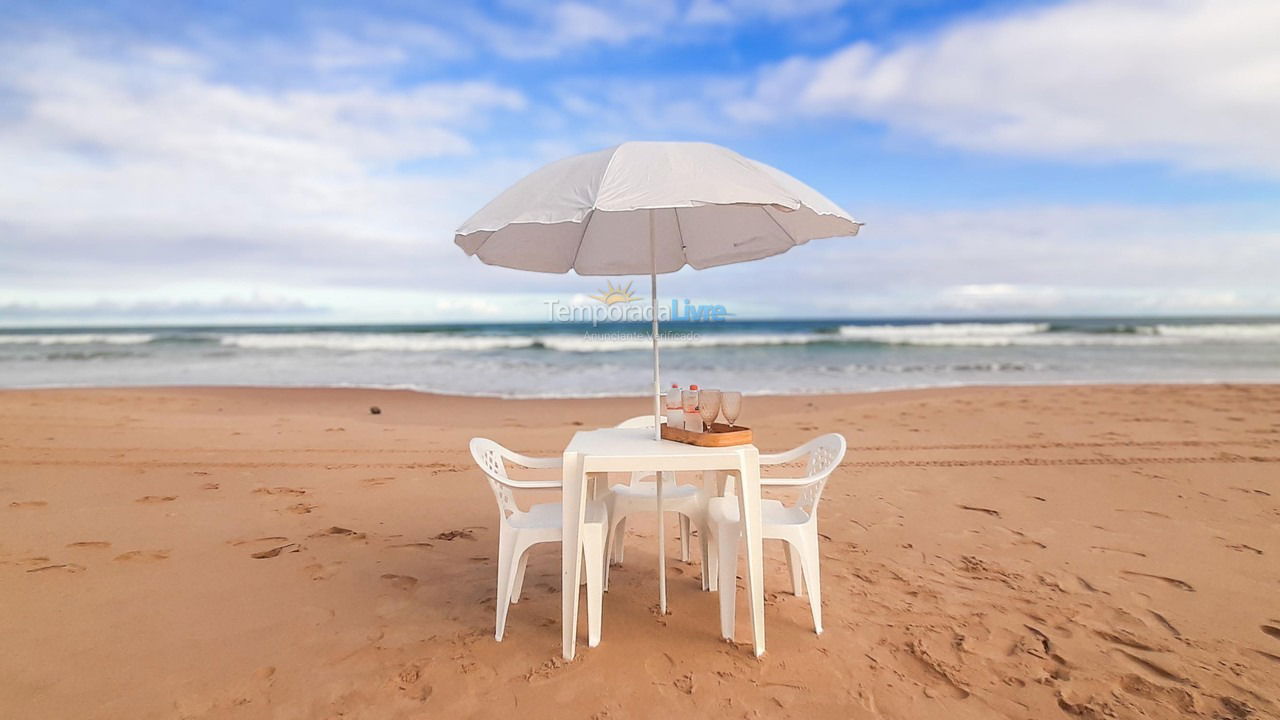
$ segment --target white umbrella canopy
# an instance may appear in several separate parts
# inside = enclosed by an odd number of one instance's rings
[[[815,238],[856,235],[861,223],[817,191],[781,171],[716,145],[698,142],[628,142],[610,148],[561,159],[534,171],[491,201],[458,229],[454,241],[466,252],[489,264],[532,271],[600,276],[673,273],[686,265],[699,269],[759,259],[781,253]]]
[[[823,195],[784,172],[714,144],[698,142],[627,142],[620,145],[555,161],[523,178],[486,205],[456,231],[455,244],[488,264],[533,271],[597,276],[651,274],[655,426],[660,425],[657,274],[675,272],[686,265],[699,269],[754,260],[779,254],[815,238],[856,235],[862,224]]]

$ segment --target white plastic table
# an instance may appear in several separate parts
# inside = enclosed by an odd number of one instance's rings
[[[698,447],[654,438],[652,428],[607,428],[576,433],[563,453],[562,636],[564,659],[572,660],[575,656],[578,620],[581,546],[580,539],[586,504],[586,476],[591,473],[649,471],[660,472],[725,470],[734,472],[739,479],[737,494],[744,535],[750,617],[756,657],[764,654],[762,529],[758,450],[753,444],[718,448]]]

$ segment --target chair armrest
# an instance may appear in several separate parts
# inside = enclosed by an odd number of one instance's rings
[[[806,486],[817,482],[822,478],[813,478],[809,477],[803,478],[784,478],[760,477],[760,485],[763,487],[795,487]]]
[[[502,484],[514,489],[523,490],[557,490],[562,489],[562,483],[558,480],[512,480],[508,478],[501,480]]]
[[[759,454],[759,460],[761,465],[773,465],[791,462],[807,455],[810,451],[809,447],[802,446],[802,447],[778,453]]]
[[[555,457],[541,458],[522,455],[511,451],[507,456],[507,459],[521,466],[532,469],[551,469],[560,468],[564,465],[561,457]]]

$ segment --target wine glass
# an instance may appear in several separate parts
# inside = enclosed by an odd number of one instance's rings
[[[700,390],[699,401],[699,408],[702,419],[708,432],[711,430],[713,424],[720,412],[722,399],[720,390],[714,389]]]
[[[721,392],[721,398],[723,413],[725,418],[731,427],[735,426],[736,421],[740,414],[742,402],[742,396],[740,392],[732,391]]]

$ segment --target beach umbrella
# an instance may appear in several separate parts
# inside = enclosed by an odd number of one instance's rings
[[[576,272],[585,276],[650,275],[655,439],[659,438],[661,418],[657,276],[690,266],[698,270],[773,256],[816,238],[856,235],[861,224],[819,192],[781,171],[714,144],[698,142],[627,142],[620,145],[555,161],[524,177],[484,206],[456,231],[455,244],[487,264],[546,273]]]

